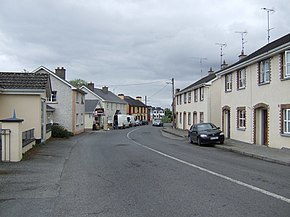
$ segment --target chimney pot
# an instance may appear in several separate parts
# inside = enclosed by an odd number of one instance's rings
[[[88,89],[89,89],[94,92],[94,84],[95,83],[91,82],[87,84]]]
[[[62,68],[58,67],[55,69],[55,74],[62,79],[65,80],[66,76],[66,70],[63,66]]]
[[[108,92],[108,87],[107,86],[103,86],[102,89],[102,90],[106,95]]]

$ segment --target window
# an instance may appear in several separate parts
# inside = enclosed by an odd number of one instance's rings
[[[191,125],[191,112],[188,112],[188,125]]]
[[[79,114],[77,112],[76,117],[76,126],[79,126]]]
[[[187,102],[187,95],[188,94],[184,93],[184,104],[188,103]]]
[[[231,73],[226,75],[225,76],[225,91],[227,92],[231,92],[232,90],[232,74]]]
[[[246,86],[246,69],[242,69],[238,71],[237,74],[237,85],[238,89],[244,89]]]
[[[188,92],[188,103],[191,103],[191,92],[192,91]]]
[[[180,95],[179,98],[179,103],[181,106],[182,102],[182,95]]]
[[[76,103],[79,103],[79,93],[77,91],[76,96]]]
[[[204,123],[204,113],[202,112],[200,112],[200,123]]]
[[[198,89],[195,89],[194,92],[194,102],[197,102],[198,100]]]
[[[182,113],[180,113],[179,118],[179,123],[182,124]]]
[[[51,97],[46,99],[48,100],[46,101],[51,102],[56,102],[57,91],[52,91]]]
[[[246,127],[246,112],[245,107],[238,107],[237,110],[237,128],[240,129],[245,129]]]
[[[289,78],[290,76],[290,51],[286,51],[285,54],[285,71],[284,78]]]
[[[284,109],[283,112],[283,133],[286,134],[290,134],[290,109]]]
[[[270,82],[270,59],[266,59],[268,60],[261,61],[259,67],[259,84],[265,84]]]
[[[85,114],[81,113],[81,125],[85,124],[84,123],[84,115]]]
[[[204,87],[201,87],[200,90],[200,101],[203,101],[204,99]]]
[[[81,104],[84,104],[84,97],[85,96],[81,95]]]

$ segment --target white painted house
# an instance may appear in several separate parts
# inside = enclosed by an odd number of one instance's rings
[[[43,66],[41,66],[33,71],[35,73],[45,73],[49,74],[51,82],[52,90],[52,96],[47,99],[47,105],[55,109],[48,118],[50,122],[56,123],[62,126],[74,134],[78,134],[84,132],[85,126],[85,92],[71,85],[66,79],[66,71],[63,67],[61,68],[57,68],[54,72],[50,70]]]
[[[221,101],[222,126],[226,137],[245,142],[255,144],[278,148],[290,148],[290,34],[289,34],[266,45],[248,56],[245,57],[234,64],[218,73],[221,78],[222,87],[220,93]]]
[[[175,126],[179,129],[188,130],[192,124],[200,123],[205,122],[211,122],[219,126],[221,118],[220,115],[220,99],[220,87],[221,83],[214,72],[210,70],[208,75],[204,77],[192,84],[185,88],[181,90],[177,89],[174,101],[175,105]]]
[[[116,95],[110,91],[109,92],[108,87],[103,87],[102,89],[96,88],[94,87],[94,83],[88,83],[88,87],[84,86],[81,87],[81,91],[82,89],[86,94],[85,99],[88,100],[99,100],[100,102],[100,106],[99,106],[102,110],[102,114],[100,115],[99,116],[96,112],[96,116],[97,120],[96,121],[100,128],[108,129],[112,127],[113,127],[113,125],[114,115],[117,113],[126,114],[126,109],[127,103],[122,99],[121,99]]]

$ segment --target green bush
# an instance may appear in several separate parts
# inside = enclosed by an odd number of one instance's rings
[[[70,138],[68,137],[73,136],[73,134],[74,133],[70,132],[62,126],[58,125],[53,125],[51,129],[52,131],[52,137],[55,138]]]

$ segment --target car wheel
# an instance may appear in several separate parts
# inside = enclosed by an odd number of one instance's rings
[[[201,141],[199,137],[197,139],[197,143],[200,147],[201,145]]]
[[[191,138],[192,137],[188,136],[188,142],[192,144],[193,143]]]
[[[224,144],[224,140],[222,140],[221,139],[220,144]]]

